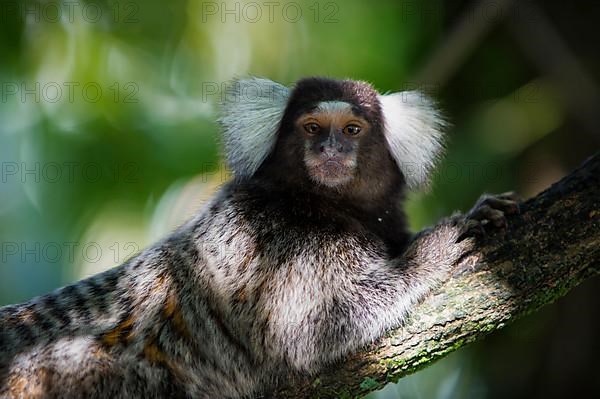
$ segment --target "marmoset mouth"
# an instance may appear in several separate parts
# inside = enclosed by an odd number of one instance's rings
[[[352,162],[346,159],[338,157],[330,157],[317,163],[313,166],[320,172],[326,175],[329,175],[333,177],[343,175],[351,174],[352,168]]]
[[[338,173],[347,168],[341,161],[334,159],[329,159],[321,164],[319,167],[321,169],[329,172]]]
[[[353,163],[349,160],[338,158],[329,158],[324,160],[314,161],[307,165],[312,179],[323,185],[330,186],[337,186],[346,183],[352,179],[354,174],[353,171]]]

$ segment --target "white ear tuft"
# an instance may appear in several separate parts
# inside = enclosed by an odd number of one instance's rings
[[[221,116],[219,120],[223,128],[224,147],[227,163],[237,178],[248,178],[253,175],[271,152],[276,142],[278,129],[286,107],[289,94],[289,89],[284,86],[270,80],[257,78],[236,80],[228,84],[224,96]]]
[[[421,93],[416,91],[406,91],[379,96],[383,117],[385,137],[391,154],[405,178],[409,188],[416,189],[427,185],[431,173],[443,149],[443,131],[446,123],[435,106],[432,100]]]

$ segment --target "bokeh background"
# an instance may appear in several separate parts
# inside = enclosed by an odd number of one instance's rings
[[[434,1],[396,0],[361,1],[297,0],[293,1],[113,0],[1,0],[0,9],[0,305],[21,301],[118,264],[169,232],[189,216],[229,177],[220,161],[216,119],[223,83],[235,76],[259,75],[287,84],[310,74],[367,80],[381,91],[423,89],[438,99],[452,124],[448,154],[429,192],[412,194],[408,206],[412,229],[418,229],[457,209],[466,210],[482,192],[518,191],[525,196],[535,195],[600,148],[600,1]],[[556,303],[394,385],[369,397],[379,398],[561,398],[587,392],[600,392],[600,338],[598,277],[582,285]]]

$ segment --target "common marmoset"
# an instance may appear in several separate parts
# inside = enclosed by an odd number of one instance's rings
[[[226,160],[235,175],[194,218],[166,238],[120,266],[29,301],[0,309],[0,398],[236,398],[257,396],[291,373],[312,373],[379,338],[384,332],[401,324],[411,307],[448,277],[459,257],[474,243],[468,232],[476,223],[504,224],[504,211],[516,209],[511,195],[485,198],[466,216],[456,215],[413,237],[408,232],[402,207],[405,191],[425,184],[442,148],[442,131],[444,124],[431,102],[415,91],[381,95],[365,82],[311,78],[298,81],[292,89],[264,79],[235,80],[226,96],[221,119]]]

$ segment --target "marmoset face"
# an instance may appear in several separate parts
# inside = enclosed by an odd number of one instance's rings
[[[294,123],[295,132],[304,139],[304,162],[308,175],[314,182],[330,187],[334,187],[349,183],[356,175],[358,163],[358,153],[362,138],[369,134],[370,126],[369,122],[354,112],[351,104],[343,101],[324,101],[318,103],[314,108],[298,117]]]
[[[377,93],[368,83],[352,81],[341,81],[319,78],[308,78],[298,82],[290,96],[279,132],[278,144],[275,150],[277,161],[271,164],[287,171],[287,176],[295,176],[296,181],[307,181],[319,187],[333,188],[337,192],[356,190],[356,187],[370,185],[377,188],[390,172],[398,175],[397,168],[386,147],[382,126],[381,110]]]
[[[257,179],[270,181],[283,189],[306,190],[358,201],[370,201],[376,198],[383,198],[391,192],[424,186],[442,148],[442,131],[445,124],[432,102],[417,92],[379,93],[367,82],[314,77],[299,80],[291,89],[264,79],[239,80],[234,88],[240,97],[252,88],[252,101],[226,102],[222,119],[228,163],[240,180]]]

